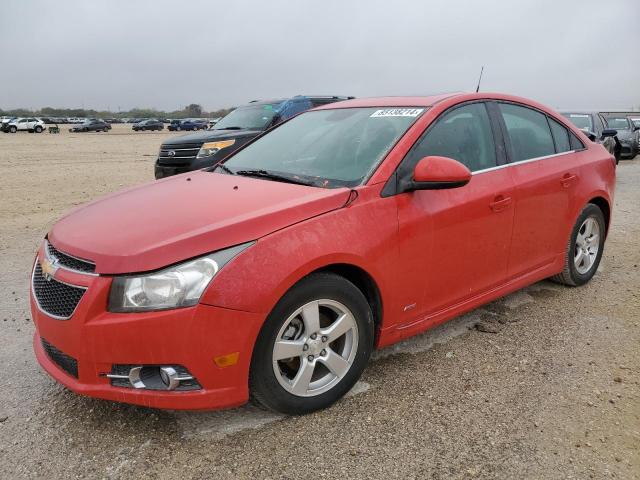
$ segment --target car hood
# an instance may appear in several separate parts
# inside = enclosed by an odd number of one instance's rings
[[[249,136],[255,136],[263,132],[262,131],[256,130],[207,130],[201,132],[185,135],[165,141],[163,144],[165,146],[186,144],[189,143],[193,143],[213,141],[237,138]]]
[[[620,129],[621,130],[617,130],[617,136],[619,140],[632,140],[634,137],[634,133],[636,133],[630,130],[626,130]]]
[[[277,230],[344,206],[349,196],[349,189],[325,189],[252,178],[201,171],[173,177],[112,194],[76,209],[55,224],[48,235],[50,242],[60,251],[95,262],[97,273],[106,274],[130,273],[154,270],[190,258],[235,245],[258,239]]]

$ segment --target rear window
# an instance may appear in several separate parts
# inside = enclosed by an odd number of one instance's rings
[[[621,117],[615,117],[610,118],[607,118],[607,126],[612,129],[621,130],[631,129],[630,128],[629,121],[627,118]]]
[[[587,114],[571,113],[565,113],[564,116],[574,125],[578,128],[584,130],[593,131],[594,127],[592,123],[591,115]]]
[[[517,105],[502,103],[500,108],[506,127],[511,147],[511,153],[512,161],[521,161],[555,154],[555,147],[546,115],[529,108]]]

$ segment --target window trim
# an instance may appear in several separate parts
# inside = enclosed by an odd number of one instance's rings
[[[550,155],[532,158],[516,162],[513,162],[482,170],[477,171],[472,173],[472,175],[480,174],[508,167],[513,167],[532,162],[544,160],[579,152],[583,150],[570,150],[565,152],[555,153]]]
[[[416,165],[409,161],[409,156],[416,147],[428,134],[434,127],[444,116],[457,109],[466,106],[479,103],[484,105],[488,117],[494,144],[496,166],[487,168],[488,169],[476,170],[475,172],[491,171],[496,168],[508,164],[504,142],[503,133],[496,124],[490,107],[491,99],[474,99],[453,105],[442,112],[426,127],[420,135],[409,148],[386,182],[380,194],[382,198],[396,195],[405,192],[400,192],[398,187],[401,180],[412,173]]]

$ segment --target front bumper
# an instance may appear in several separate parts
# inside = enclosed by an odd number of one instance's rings
[[[171,176],[188,172],[193,170],[190,165],[184,166],[166,166],[160,165],[156,162],[154,172],[156,179],[159,179]]]
[[[203,304],[187,308],[154,312],[118,314],[107,312],[106,308],[111,278],[102,276],[90,276],[59,269],[53,279],[87,288],[74,313],[69,320],[57,320],[40,310],[31,292],[31,310],[35,325],[34,348],[37,360],[54,379],[76,393],[93,397],[156,408],[177,409],[214,409],[238,406],[248,401],[248,377],[252,349],[265,315],[231,310]],[[195,377],[202,388],[198,390],[180,391],[161,391],[112,386],[110,379],[106,377],[114,364],[135,365],[183,365]],[[77,362],[77,378],[63,369],[44,349],[41,338]],[[238,360],[234,365],[219,367],[215,359],[238,352]]]

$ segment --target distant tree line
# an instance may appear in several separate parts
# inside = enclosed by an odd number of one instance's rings
[[[204,111],[202,107],[198,104],[190,104],[181,110],[173,111],[166,111],[149,108],[136,108],[126,111],[115,112],[109,111],[100,111],[92,109],[70,109],[46,107],[37,110],[33,110],[21,108],[9,110],[0,109],[0,116],[7,116],[26,117],[30,116],[41,117],[62,117],[66,118],[73,117],[100,118],[168,118],[172,119],[189,118],[213,118],[222,117],[229,113],[234,108],[226,108],[208,112]]]

